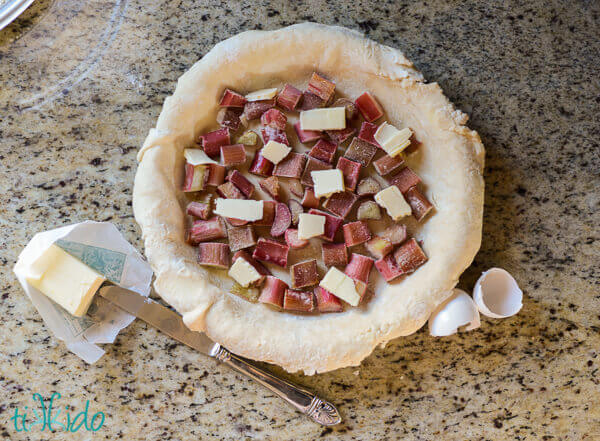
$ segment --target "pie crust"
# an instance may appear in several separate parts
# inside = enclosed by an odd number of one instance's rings
[[[138,155],[139,164],[133,192],[133,210],[142,231],[147,257],[156,275],[154,286],[157,293],[180,313],[189,329],[202,331],[235,353],[249,358],[278,364],[290,372],[301,370],[309,374],[357,365],[379,345],[397,337],[412,334],[423,325],[437,305],[445,300],[461,274],[470,264],[480,246],[482,229],[484,148],[477,133],[465,127],[468,116],[454,108],[436,83],[426,84],[422,76],[399,50],[376,43],[353,31],[314,23],[304,23],[273,31],[251,31],[242,33],[218,44],[179,79],[175,93],[166,99],[155,128],[151,129]],[[340,314],[298,315],[276,311],[262,304],[253,304],[228,293],[231,283],[224,270],[212,270],[196,264],[196,249],[184,242],[186,222],[184,196],[180,189],[183,178],[183,149],[192,145],[199,134],[214,129],[220,96],[226,87],[244,93],[269,87],[281,87],[287,82],[303,90],[313,70],[336,82],[336,91],[353,99],[369,90],[386,110],[385,120],[398,127],[411,127],[422,145],[406,162],[423,179],[428,199],[435,205],[435,212],[419,224],[411,218],[406,222],[411,235],[422,241],[429,262],[399,282],[377,286],[374,297],[363,307],[348,309]]]

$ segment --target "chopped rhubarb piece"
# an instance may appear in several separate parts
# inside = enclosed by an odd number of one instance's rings
[[[326,79],[315,72],[313,73],[307,87],[307,92],[315,95],[322,99],[324,102],[328,102],[332,97],[335,92],[335,83],[332,82]]]
[[[359,181],[357,188],[357,194],[360,196],[371,196],[377,193],[381,190],[381,186],[378,181],[371,177],[367,177]]]
[[[333,143],[337,145],[341,145],[345,141],[354,135],[357,130],[351,127],[346,127],[345,129],[335,130],[327,130],[326,132],[329,137]]]
[[[344,156],[349,159],[359,163],[364,167],[367,167],[370,163],[378,149],[377,147],[367,142],[355,137],[350,144],[345,153]]]
[[[314,293],[316,302],[316,307],[318,312],[324,313],[331,312],[343,312],[343,307],[341,301],[334,295],[328,291],[323,288],[319,286],[314,289]]]
[[[419,140],[417,140],[414,130],[411,129],[412,133],[412,134],[410,138],[410,142],[411,142],[409,146],[405,148],[403,152],[406,154],[411,154],[415,152],[419,149],[422,144]]]
[[[251,131],[247,131],[243,133],[243,134],[236,138],[235,143],[238,144],[243,144],[246,146],[254,146],[256,145],[258,140],[258,136],[255,132]]]
[[[412,214],[417,221],[421,221],[433,208],[433,205],[429,201],[425,195],[416,187],[412,187],[406,192],[405,197],[410,206],[411,206]]]
[[[293,225],[298,225],[299,215],[304,212],[303,207],[299,202],[291,198],[288,202],[288,207],[290,211],[291,215],[292,226]]]
[[[313,294],[309,292],[300,291],[291,289],[286,289],[284,297],[283,308],[285,310],[293,311],[298,312],[312,312],[314,309],[314,303]]]
[[[192,201],[188,204],[186,210],[186,214],[205,220],[207,219],[210,213],[210,204],[199,202]]]
[[[294,195],[298,197],[302,197],[304,193],[304,188],[298,179],[292,179],[287,181],[287,185],[289,189],[290,192]]]
[[[306,239],[298,239],[298,230],[296,229],[288,228],[285,233],[285,240],[288,246],[292,249],[299,249],[303,248],[309,244],[309,241]]]
[[[360,173],[361,168],[361,164],[357,162],[352,161],[344,157],[340,157],[337,164],[336,168],[340,169],[344,176],[344,184],[347,189],[353,192],[356,188]]]
[[[228,244],[219,243],[203,242],[198,245],[198,263],[202,265],[226,269],[229,267],[229,257],[230,253]]]
[[[377,220],[381,219],[381,212],[379,206],[376,202],[369,200],[362,202],[359,206],[357,212],[357,220]]]
[[[292,282],[292,288],[302,288],[314,285],[318,283],[319,279],[317,269],[317,264],[315,258],[310,260],[292,265],[290,269],[290,273]]]
[[[326,267],[337,266],[344,266],[348,263],[348,259],[347,248],[345,243],[322,243],[322,256],[324,263]]]
[[[363,282],[364,284],[368,284],[370,272],[372,268],[374,261],[372,258],[356,253],[351,254],[350,261],[343,272],[354,280]]]
[[[274,221],[275,215],[275,210],[277,202],[273,201],[263,201],[263,218],[260,220],[254,222],[254,225],[261,226],[272,226]]]
[[[278,201],[280,200],[280,187],[278,178],[275,175],[260,181],[259,186],[274,199]]]
[[[388,179],[389,183],[396,186],[403,194],[407,192],[410,188],[415,186],[421,182],[420,177],[413,172],[409,167],[405,167],[393,176]]]
[[[228,107],[243,108],[247,101],[245,97],[229,89],[226,89],[219,103],[219,106],[224,107]]]
[[[401,155],[396,156],[392,157],[386,154],[377,160],[373,162],[373,166],[379,175],[384,176],[396,170],[400,167],[404,165],[404,161]]]
[[[253,120],[260,118],[263,113],[272,108],[275,107],[275,98],[273,99],[258,101],[247,102],[244,107],[243,115],[248,121]]]
[[[219,185],[216,189],[217,194],[223,198],[232,199],[245,199],[244,194],[231,182],[226,182],[226,183]]]
[[[310,156],[308,156],[301,178],[301,184],[312,187],[314,186],[313,180],[311,174],[314,171],[327,170],[332,169],[332,165],[328,163],[321,161]]]
[[[340,217],[345,218],[349,214],[357,200],[358,200],[358,196],[348,190],[343,192],[335,193],[328,198],[323,205],[327,210]]]
[[[206,182],[206,186],[213,186],[215,187],[220,185],[224,182],[226,169],[224,166],[217,164],[207,164],[208,179]]]
[[[288,156],[277,164],[273,173],[275,176],[293,178],[297,179],[301,177],[305,164],[306,160],[306,156],[302,154],[298,153],[290,152]]]
[[[319,215],[324,216],[326,219],[324,229],[325,231],[322,238],[330,242],[332,242],[336,234],[343,222],[343,219],[325,212],[321,210],[314,209],[310,209],[308,214]]]
[[[385,238],[393,244],[391,245],[398,245],[405,241],[407,237],[407,233],[406,226],[401,224],[396,223],[385,229],[383,232],[379,233],[380,236]]]
[[[316,95],[312,93],[304,91],[302,96],[302,100],[300,106],[300,110],[305,111],[314,109],[324,107],[326,102]]]
[[[358,134],[358,138],[375,146],[380,147],[377,141],[375,140],[374,135],[378,128],[378,125],[368,122],[363,122],[360,129]]]
[[[222,164],[225,166],[230,166],[243,164],[246,160],[246,155],[245,146],[242,144],[236,144],[234,145],[221,146],[220,149]]]
[[[270,232],[271,236],[276,237],[283,235],[288,228],[290,227],[291,223],[291,215],[290,211],[288,207],[285,203],[278,202],[275,207],[275,215],[272,226]]]
[[[255,152],[254,158],[248,171],[253,174],[260,176],[266,177],[271,176],[274,166],[274,164],[262,156],[259,150]]]
[[[298,138],[301,143],[306,143],[320,139],[323,135],[323,133],[319,131],[307,130],[302,130],[300,126],[300,121],[299,121],[293,126],[297,134]]]
[[[378,259],[381,259],[392,251],[394,246],[389,240],[380,236],[376,236],[364,244],[368,252]]]
[[[288,246],[277,241],[263,238],[259,238],[252,256],[256,259],[272,263],[285,268],[287,265],[289,246]]]
[[[261,115],[261,124],[264,126],[268,126],[281,131],[285,131],[287,121],[287,117],[279,110],[274,108],[268,110]]]
[[[228,174],[226,178],[227,181],[232,183],[246,198],[250,198],[253,194],[255,189],[254,185],[241,173],[237,170],[233,168]]]
[[[365,92],[360,96],[356,99],[355,103],[358,109],[366,121],[372,122],[383,116],[383,110],[381,106],[369,92]]]
[[[358,115],[358,111],[356,107],[354,102],[346,98],[338,98],[334,103],[332,107],[345,107],[346,113],[346,119],[351,120],[355,119]]]
[[[210,132],[206,134],[199,137],[203,148],[206,154],[211,157],[217,157],[220,153],[220,146],[227,145],[231,144],[229,128],[225,127],[218,130]]]
[[[313,157],[324,162],[332,163],[337,149],[337,145],[327,141],[321,139],[314,145],[308,154]]]
[[[206,168],[204,165],[199,165],[195,166],[186,162],[185,167],[185,173],[184,182],[182,188],[182,192],[190,192],[199,191],[204,189],[205,183],[207,177]]]
[[[427,257],[415,239],[411,238],[397,249],[393,254],[397,264],[403,274],[408,274],[413,272],[427,261]]]
[[[396,262],[392,254],[387,254],[386,256],[380,259],[375,262],[375,266],[383,278],[388,282],[402,275],[402,272]]]
[[[239,257],[244,259],[257,270],[259,274],[267,276],[272,274],[264,265],[254,259],[249,253],[243,250],[235,252],[232,258],[232,262],[235,262]]]
[[[226,233],[225,226],[222,219],[216,216],[206,220],[196,220],[190,229],[189,234],[189,243],[195,243],[204,242],[212,240],[219,239],[226,237]]]
[[[256,244],[256,239],[252,225],[247,225],[249,226],[235,227],[228,228],[227,232],[229,244],[231,251],[236,251],[244,249],[252,246]]]
[[[287,110],[291,111],[295,110],[302,97],[302,92],[290,84],[286,84],[282,90],[279,94],[277,98],[277,104],[281,107]]]
[[[265,145],[270,141],[275,141],[284,144],[288,146],[290,145],[286,134],[285,130],[280,129],[269,126],[266,126],[261,129],[262,138]]]
[[[343,225],[344,239],[347,247],[356,245],[361,244],[371,239],[371,233],[368,226],[366,222],[362,221],[356,221]]]
[[[308,208],[318,208],[320,203],[320,198],[315,195],[313,189],[311,188],[306,188],[303,197],[301,204],[303,207]]]
[[[236,109],[227,108],[223,108],[218,111],[217,117],[217,122],[223,127],[229,128],[233,132],[237,131],[241,124],[240,116],[242,112]]]
[[[259,302],[269,304],[281,308],[283,307],[283,300],[286,288],[288,290],[288,285],[284,282],[278,278],[273,276],[269,275],[265,277],[265,281],[258,299]]]

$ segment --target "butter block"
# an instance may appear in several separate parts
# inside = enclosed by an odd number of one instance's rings
[[[388,213],[393,220],[398,220],[411,214],[411,208],[400,191],[394,184],[377,193],[374,197],[375,201],[383,208],[387,210]]]
[[[325,231],[325,223],[326,219],[325,216],[304,213],[299,214],[298,233],[298,239],[307,239],[323,235]]]
[[[263,89],[249,93],[244,97],[249,101],[255,101],[268,100],[274,98],[278,92],[278,88],[270,88],[266,89]]]
[[[219,164],[209,157],[203,150],[199,149],[184,149],[184,155],[186,162],[194,166],[206,164]]]
[[[271,140],[269,140],[265,146],[261,149],[261,153],[263,157],[275,164],[277,164],[283,160],[291,151],[291,147],[281,143]]]
[[[318,285],[353,306],[357,306],[360,301],[360,296],[356,290],[355,284],[352,278],[351,278],[335,267],[331,266],[328,271],[319,284]]]
[[[233,278],[237,283],[244,287],[247,287],[253,283],[261,279],[261,274],[248,262],[244,258],[240,257],[233,263],[228,272],[229,276]]]
[[[328,130],[338,130],[346,128],[346,118],[345,107],[335,107],[331,108],[315,109],[305,111],[300,112],[300,125],[302,130],[315,130],[319,131]]]
[[[32,275],[26,279],[33,286],[73,315],[79,317],[85,315],[91,303],[96,292],[105,280],[104,277],[53,243],[32,265]]]
[[[311,175],[314,185],[314,194],[318,197],[328,197],[335,193],[345,191],[343,172],[339,169],[331,169],[329,170],[312,171]]]
[[[216,198],[216,207],[214,211],[215,214],[225,217],[249,221],[254,221],[262,219],[263,215],[263,201],[238,199],[232,199]]]
[[[400,130],[384,121],[379,127],[375,133],[374,138],[388,155],[394,157],[401,153],[404,149],[410,145],[410,139],[412,135],[410,128],[405,128]]]

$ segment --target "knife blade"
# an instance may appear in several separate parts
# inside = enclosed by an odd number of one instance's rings
[[[133,291],[113,285],[104,285],[98,292],[99,295],[127,312],[139,318],[180,342],[210,356],[214,356],[216,352],[220,349],[220,345],[209,339],[204,333],[190,330],[184,323],[181,316],[170,309],[163,306],[149,298],[143,296]]]

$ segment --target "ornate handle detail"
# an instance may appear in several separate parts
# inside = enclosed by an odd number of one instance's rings
[[[210,355],[241,373],[253,379],[285,400],[301,412],[309,416],[317,423],[327,426],[335,425],[341,423],[341,418],[336,408],[329,402],[321,399],[310,392],[292,383],[276,377],[269,373],[260,369],[244,359],[233,354],[223,347],[215,343],[215,346],[211,352]]]

